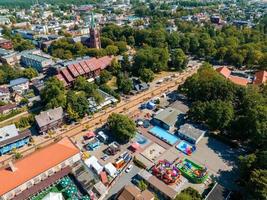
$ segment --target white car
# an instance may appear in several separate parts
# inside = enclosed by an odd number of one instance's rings
[[[125,171],[127,173],[129,173],[131,170],[133,166],[131,165],[129,165]]]

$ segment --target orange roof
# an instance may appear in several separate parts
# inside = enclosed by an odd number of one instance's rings
[[[101,171],[103,172],[100,172],[100,177],[103,184],[107,184],[108,182],[108,180],[107,175],[105,171]]]
[[[267,82],[267,71],[262,71],[264,70],[260,71],[259,71],[255,73],[255,78],[253,83],[258,85],[263,84]]]
[[[231,72],[227,67],[220,67],[215,70],[218,72],[226,78],[228,78],[230,76]]]
[[[230,75],[229,78],[230,81],[238,85],[245,86],[248,84],[248,80],[245,78],[240,77],[236,76],[234,76]]]
[[[67,138],[63,138],[63,139],[56,143],[48,146],[33,153],[18,161],[13,164],[16,169],[15,171],[11,171],[9,167],[0,169],[0,196],[12,190],[22,184],[48,170],[74,155],[80,152],[78,148]]]

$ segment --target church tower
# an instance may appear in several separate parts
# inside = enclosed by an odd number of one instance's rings
[[[100,32],[99,31],[96,27],[95,21],[93,13],[91,15],[90,30],[90,36],[89,47],[92,48],[97,48],[97,49],[101,48],[100,36]]]

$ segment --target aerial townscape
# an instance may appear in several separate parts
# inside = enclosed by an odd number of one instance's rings
[[[267,0],[0,0],[0,200],[267,200]]]

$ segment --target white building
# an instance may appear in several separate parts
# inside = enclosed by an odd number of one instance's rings
[[[29,79],[25,78],[19,78],[17,79],[11,80],[9,85],[12,90],[12,91],[17,92],[17,93],[22,94],[29,89]]]

